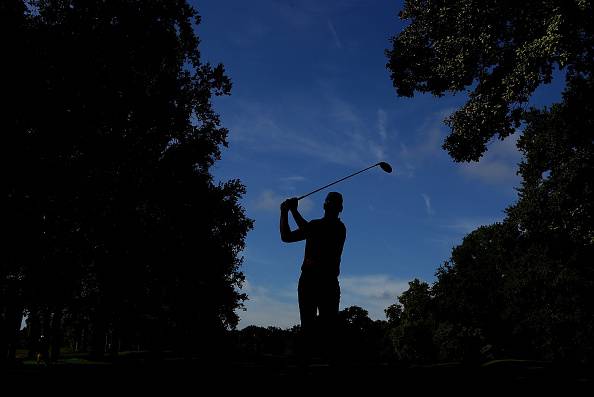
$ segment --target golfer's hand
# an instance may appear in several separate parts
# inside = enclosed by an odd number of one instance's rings
[[[294,197],[287,200],[286,200],[289,210],[297,210],[298,206],[298,199],[295,197]]]
[[[288,212],[289,210],[289,198],[281,203],[280,208],[281,212]]]

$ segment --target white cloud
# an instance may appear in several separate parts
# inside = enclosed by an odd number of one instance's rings
[[[435,112],[427,116],[425,120],[417,130],[415,141],[410,144],[401,143],[401,148],[400,153],[401,157],[413,164],[421,163],[427,159],[432,158],[437,154],[443,153],[442,144],[447,133],[446,128],[443,123],[443,117],[451,111],[447,109],[437,112]]]
[[[308,179],[302,176],[289,176],[287,177],[281,177],[280,179],[281,181],[292,182],[299,182],[307,180]]]
[[[387,134],[387,115],[385,111],[381,109],[378,109],[377,114],[377,116],[378,132],[382,141],[386,141],[388,135]]]
[[[334,26],[331,21],[328,21],[328,26],[334,40],[334,42],[337,48],[341,49],[342,48],[342,44],[340,39]]]
[[[305,198],[300,200],[299,203],[299,207],[298,207],[303,214],[307,214],[312,210],[314,206],[314,201],[307,197]]]
[[[289,176],[287,177],[283,177],[279,178],[280,184],[279,183],[279,188],[284,192],[295,192],[297,189],[297,185],[307,180],[308,179],[302,176]]]
[[[506,183],[515,179],[516,166],[500,161],[496,161],[487,159],[483,159],[480,163],[475,163],[465,164],[462,169],[464,174],[487,183],[494,184]]]
[[[246,280],[242,291],[248,294],[249,300],[244,303],[246,310],[237,312],[240,318],[238,329],[242,329],[250,325],[255,325],[264,327],[273,326],[285,329],[300,323],[297,299],[297,286],[283,288],[274,290],[261,286],[255,285]]]
[[[253,203],[253,208],[257,210],[270,211],[278,211],[281,203],[284,199],[278,195],[278,194],[271,190],[263,190]]]
[[[381,145],[379,145],[373,142],[369,143],[371,152],[374,156],[375,160],[380,161],[385,160],[386,156],[385,147]]]
[[[461,172],[467,176],[485,183],[499,185],[510,185],[515,186],[519,183],[520,179],[516,174],[518,168],[517,165],[521,159],[521,155],[516,145],[519,134],[517,133],[502,141],[498,140],[493,141],[488,148],[488,150],[479,162],[465,163],[460,164]]]
[[[252,283],[246,280],[242,291],[248,294],[249,300],[245,302],[246,311],[237,311],[240,318],[239,329],[252,325],[256,325],[265,327],[272,326],[283,328],[289,328],[300,323],[299,317],[297,288],[296,284],[279,287],[266,287]],[[368,311],[370,318],[377,320],[385,320],[384,310],[389,306],[397,302],[397,297],[408,288],[408,281],[395,279],[385,274],[370,274],[372,275],[340,276],[341,294],[340,310],[353,305],[359,306]]]
[[[229,130],[234,131],[230,136],[231,143],[253,152],[270,152],[298,154],[325,162],[339,164],[354,168],[364,166],[374,161],[386,160],[386,147],[375,135],[368,132],[367,127],[354,106],[329,92],[326,92],[323,102],[315,106],[309,106],[304,109],[286,109],[275,111],[274,107],[267,107],[263,104],[251,101],[242,103],[241,108]],[[309,125],[297,126],[282,120],[285,114],[299,112]]]
[[[431,200],[429,196],[427,194],[423,193],[421,195],[423,198],[425,204],[425,208],[428,215],[434,215],[435,212],[434,211],[431,205]]]
[[[359,129],[362,125],[362,121],[354,106],[340,97],[334,94],[330,88],[325,87],[325,98],[330,108],[330,114],[335,121],[339,123],[343,123],[353,128],[350,129]]]
[[[397,174],[410,177],[414,177],[416,169],[422,167],[423,164],[434,160],[439,157],[452,161],[447,158],[447,154],[442,148],[443,141],[447,133],[447,129],[443,123],[443,118],[452,111],[449,109],[445,109],[428,115],[420,126],[416,129],[413,140],[409,142],[400,142],[398,160],[400,164],[396,164],[395,171]]]
[[[255,210],[263,211],[268,212],[275,212],[279,211],[282,202],[289,197],[282,196],[274,191],[269,189],[261,191],[255,200],[251,202],[251,207]],[[307,197],[299,201],[298,210],[304,214],[309,213],[313,207],[313,201],[308,197]]]
[[[343,276],[340,279],[341,291],[341,309],[347,307],[354,305],[359,306],[368,311],[370,318],[376,320],[385,319],[384,309],[396,302],[399,295],[408,288],[408,281],[395,279],[388,275],[382,274],[371,274],[373,275]]]
[[[481,226],[490,225],[497,222],[501,222],[503,220],[504,214],[502,214],[501,218],[489,217],[483,217],[471,218],[473,217],[461,218],[455,219],[441,226],[456,233],[465,235],[475,230]]]

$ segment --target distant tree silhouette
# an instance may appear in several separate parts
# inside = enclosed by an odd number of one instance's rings
[[[338,349],[331,362],[335,364],[351,365],[386,363],[394,361],[394,353],[391,340],[388,333],[389,329],[386,321],[370,319],[366,310],[357,306],[352,306],[339,311],[338,323],[336,327],[336,333],[332,335],[334,339]],[[273,360],[277,363],[301,362],[299,349],[301,340],[301,330],[299,325],[286,329],[281,329],[277,327],[265,327],[252,325],[239,330],[232,331],[230,341],[231,346],[230,351],[235,354],[234,359],[255,362]],[[315,345],[314,353],[323,353],[325,346]]]
[[[13,37],[3,54],[2,95],[5,106],[5,170],[10,169],[4,185],[8,196],[6,230],[10,230],[0,279],[2,295],[2,345],[5,352],[18,313],[26,309],[32,339],[42,334],[51,336],[55,359],[67,324],[67,334],[99,355],[108,350],[116,352],[123,341],[157,351],[169,346],[188,352],[214,347],[213,339],[225,329],[235,327],[239,319],[235,311],[246,297],[237,290],[243,282],[240,254],[247,231],[253,226],[238,201],[245,190],[237,179],[217,185],[208,170],[220,156],[220,146],[227,146],[227,134],[211,104],[212,95],[228,95],[232,85],[222,66],[201,62],[194,26],[201,21],[197,13],[186,1],[136,0],[96,1],[8,1],[0,7],[4,37]]]
[[[351,306],[339,311],[337,333],[339,357],[344,363],[355,362],[371,363],[376,362],[386,362],[392,360],[391,342],[387,335],[388,325],[386,321],[378,320],[372,320],[368,315],[368,311],[358,306]]]
[[[406,362],[420,363],[433,362],[436,358],[433,340],[433,335],[435,324],[433,305],[433,296],[430,285],[415,278],[409,284],[409,288],[397,298],[401,305],[395,304],[386,309],[390,325],[390,334],[395,352],[399,360]]]
[[[289,357],[295,355],[295,341],[298,336],[298,329],[281,329],[277,327],[263,327],[251,325],[235,333],[239,336],[236,343],[240,354],[245,355],[248,359],[257,360],[265,356]]]

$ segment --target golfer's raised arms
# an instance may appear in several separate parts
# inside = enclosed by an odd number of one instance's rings
[[[281,240],[288,243],[293,242],[301,241],[305,239],[305,229],[308,223],[299,213],[297,209],[298,201],[295,197],[284,201],[280,207],[281,211],[280,220],[280,230]],[[290,210],[298,226],[298,229],[291,231],[288,220],[288,213]]]
[[[288,200],[287,199],[289,209],[299,229],[304,231],[308,225],[308,221],[304,219],[298,211],[298,199],[296,198],[292,198]]]

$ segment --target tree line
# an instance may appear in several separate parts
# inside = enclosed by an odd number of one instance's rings
[[[140,0],[89,1],[77,0],[6,0],[0,3],[0,32],[5,39],[0,74],[2,88],[5,247],[0,269],[0,343],[3,363],[14,359],[24,314],[27,319],[24,341],[34,352],[43,334],[55,359],[63,345],[98,356],[129,349],[155,351],[174,350],[183,354],[208,353],[229,337],[254,354],[283,351],[297,330],[251,327],[235,332],[242,300],[241,252],[252,223],[238,202],[246,188],[237,180],[216,184],[209,171],[227,143],[227,134],[211,104],[212,95],[228,95],[232,85],[222,66],[202,62],[194,29],[201,17],[186,1]],[[413,362],[459,361],[472,363],[511,357],[591,364],[594,354],[593,178],[594,128],[594,13],[591,1],[406,0],[399,16],[408,23],[386,52],[391,79],[398,96],[466,92],[469,100],[445,121],[452,130],[443,145],[455,161],[478,161],[493,140],[519,134],[517,145],[523,156],[518,171],[521,178],[518,200],[507,208],[504,221],[472,231],[436,271],[436,281],[430,285],[417,279],[386,311],[387,321],[371,321],[363,308],[353,307],[342,310],[340,322],[345,351],[362,360]],[[551,81],[555,74],[565,76],[562,101],[540,109],[527,105],[536,88]]]
[[[415,281],[399,299],[403,306],[391,306],[388,316],[398,322],[397,347],[403,356],[421,360],[478,360],[485,357],[530,357],[535,359],[592,364],[594,356],[594,194],[594,10],[591,2],[550,0],[525,2],[454,0],[407,0],[399,16],[410,23],[392,41],[392,47],[386,53],[393,84],[399,96],[413,96],[416,91],[440,96],[446,93],[466,92],[469,100],[445,120],[451,131],[443,146],[455,161],[477,161],[488,149],[488,143],[518,133],[517,147],[523,155],[518,172],[521,178],[518,200],[506,209],[506,217],[502,222],[479,228],[465,237],[461,245],[453,249],[451,258],[438,268],[434,285]],[[546,107],[528,106],[529,99],[539,86],[550,83],[555,73],[566,78],[561,102]]]
[[[247,296],[239,291],[244,278],[240,268],[245,236],[252,225],[238,201],[246,190],[238,179],[216,184],[209,171],[227,142],[227,132],[210,104],[213,96],[230,94],[231,82],[222,66],[202,62],[194,29],[201,17],[186,1],[136,0],[93,1],[73,0],[5,1],[0,4],[0,28],[3,39],[1,70],[3,129],[4,248],[0,274],[0,345],[2,362],[14,360],[22,318],[26,316],[26,347],[33,351],[46,348],[56,360],[63,345],[98,356],[134,347],[158,352],[169,348],[192,354],[209,349],[224,332],[238,323],[236,311]]]

